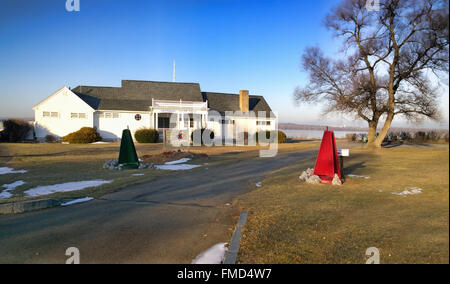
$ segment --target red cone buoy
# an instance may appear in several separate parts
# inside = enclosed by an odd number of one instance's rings
[[[316,163],[314,171],[314,175],[318,175],[323,183],[331,183],[335,175],[338,174],[339,178],[342,180],[340,168],[339,163],[339,159],[336,145],[335,136],[333,131],[328,131],[328,126],[324,133]]]

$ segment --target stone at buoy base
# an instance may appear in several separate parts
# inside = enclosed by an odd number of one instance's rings
[[[122,165],[116,160],[108,160],[104,163],[103,167],[104,169],[117,170],[122,170],[124,169]],[[138,168],[139,169],[151,169],[155,168],[154,164],[152,162],[151,164],[140,162]]]
[[[312,184],[320,184],[320,177],[316,175],[314,175],[314,169],[310,168],[309,168],[301,174],[299,178],[301,180],[307,183]]]
[[[339,174],[335,174],[333,179],[332,181],[332,185],[336,185],[341,186],[342,184],[342,182],[338,175]]]
[[[318,175],[314,175],[314,169],[310,168],[306,169],[308,170],[303,171],[301,175],[299,177],[300,180],[305,182],[309,184],[320,184],[321,182],[321,180],[319,176]],[[335,185],[341,186],[343,184],[341,179],[339,177],[336,173],[332,181],[332,184]]]

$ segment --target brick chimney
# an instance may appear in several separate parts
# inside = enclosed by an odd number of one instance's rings
[[[247,90],[240,90],[239,95],[239,102],[241,113],[242,111],[244,113],[249,112],[249,91]]]

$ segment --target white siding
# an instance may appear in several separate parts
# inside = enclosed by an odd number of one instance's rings
[[[255,135],[258,131],[268,131],[275,130],[276,124],[276,119],[258,119],[252,118],[232,117],[228,117],[229,121],[224,124],[213,121],[208,121],[208,128],[214,130],[215,136],[221,139],[226,143],[233,143],[236,138],[236,131],[238,130],[247,132],[251,135]],[[262,120],[271,122],[267,125],[257,125],[257,121],[261,121]]]
[[[109,111],[99,111],[94,114],[94,124],[97,128],[100,134],[104,140],[117,140],[121,139],[122,133],[123,130],[129,128],[131,132],[134,140],[134,135],[135,131],[141,128],[150,128],[151,119],[150,113],[140,112],[131,112]],[[102,113],[114,113],[119,114],[119,118],[110,117],[112,118],[102,117],[100,114]],[[137,121],[135,118],[136,114],[140,114],[141,120]]]
[[[53,135],[57,137],[61,137],[78,130],[83,127],[93,127],[93,114],[94,110],[77,96],[68,89],[64,87],[48,98],[39,104],[34,108],[35,114],[35,126],[36,136],[39,140],[43,140],[47,134]],[[71,118],[71,113],[81,113],[86,115],[86,118]],[[44,111],[46,115],[44,118]]]

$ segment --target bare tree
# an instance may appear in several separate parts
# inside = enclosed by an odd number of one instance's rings
[[[368,0],[344,0],[325,18],[325,26],[333,31],[336,37],[343,40],[343,58],[337,59],[328,58],[316,47],[310,47],[304,53],[302,59],[302,67],[310,75],[307,87],[297,88],[293,96],[300,102],[325,102],[327,106],[324,112],[339,112],[347,114],[355,114],[369,123],[368,147],[379,147],[387,134],[395,116],[400,115],[416,120],[426,117],[436,120],[440,118],[437,100],[437,91],[431,81],[430,74],[448,77],[449,59],[448,49],[449,43],[449,11],[448,0],[380,0],[380,11],[369,11],[366,6]],[[377,137],[377,128],[382,117],[386,119]]]

